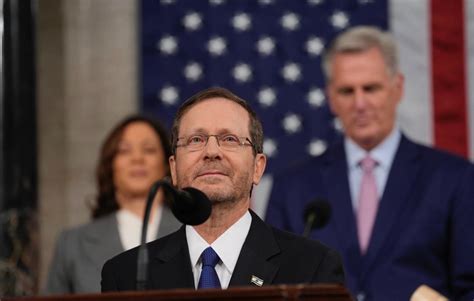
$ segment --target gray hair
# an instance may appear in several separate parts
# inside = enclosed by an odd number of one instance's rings
[[[372,48],[376,48],[380,50],[390,75],[394,75],[399,72],[398,60],[398,56],[396,44],[392,35],[388,32],[383,31],[375,27],[369,26],[358,26],[349,29],[337,37],[332,43],[330,47],[324,55],[322,65],[326,80],[330,80],[331,76],[331,65],[333,57],[337,54],[346,53],[356,53],[363,52]]]

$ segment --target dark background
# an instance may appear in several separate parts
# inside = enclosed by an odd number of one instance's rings
[[[36,153],[37,143],[36,139],[35,88],[35,65],[34,12],[34,2],[30,0],[2,0],[3,10],[2,67],[1,79],[0,123],[1,128],[0,133],[0,295],[21,295],[28,294],[37,287],[35,277],[37,267],[36,252],[33,251],[36,231],[30,231],[36,229],[37,187]]]

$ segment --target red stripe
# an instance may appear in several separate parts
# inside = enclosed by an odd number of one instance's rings
[[[463,156],[468,157],[468,143],[466,89],[466,83],[464,31],[464,13],[463,8],[464,0],[431,0],[431,22],[432,82],[435,136],[434,138],[436,146]]]

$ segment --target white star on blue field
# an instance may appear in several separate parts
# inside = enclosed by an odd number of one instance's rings
[[[265,135],[264,151],[270,159],[266,170],[271,173],[305,158],[322,154],[335,140],[341,138],[342,125],[331,114],[325,92],[325,82],[321,68],[322,57],[334,36],[351,26],[365,24],[387,29],[388,11],[386,0],[346,0],[342,1],[322,0],[141,0],[140,55],[141,110],[156,115],[169,127],[179,105],[194,93],[211,86],[221,86],[229,89],[248,101],[262,121]]]

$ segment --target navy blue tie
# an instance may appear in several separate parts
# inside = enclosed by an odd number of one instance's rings
[[[198,285],[198,289],[207,288],[221,288],[220,282],[214,267],[218,263],[220,259],[216,252],[211,247],[207,247],[201,255],[202,264],[202,268],[200,277]]]

